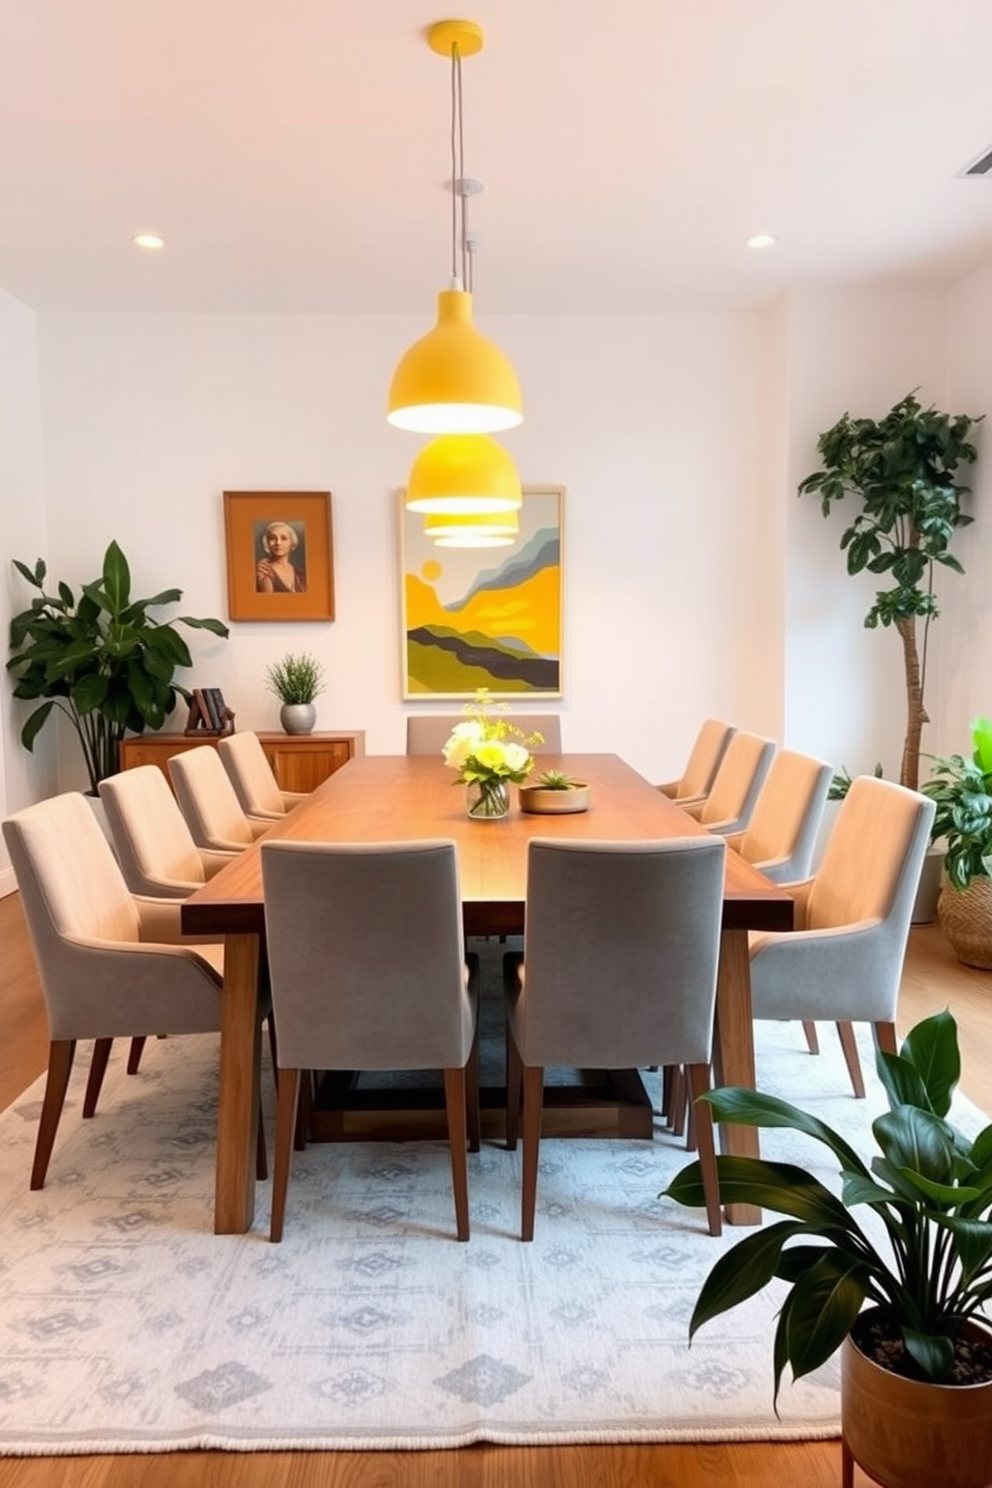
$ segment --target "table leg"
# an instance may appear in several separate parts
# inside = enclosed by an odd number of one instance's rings
[[[216,1234],[243,1233],[250,1228],[254,1218],[255,1170],[260,1083],[260,1021],[258,1015],[259,936],[253,934],[229,934],[225,940],[225,972],[222,998],[214,1228]]]
[[[755,1088],[755,1067],[748,939],[747,930],[724,929],[722,933],[718,975],[714,1045],[715,1080],[718,1084]],[[758,1129],[752,1127],[722,1122],[719,1127],[721,1151],[728,1155],[758,1157],[759,1153]],[[755,1205],[737,1203],[724,1206],[727,1223],[749,1225],[761,1223],[761,1210]]]

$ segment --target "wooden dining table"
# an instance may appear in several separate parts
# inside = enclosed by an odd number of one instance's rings
[[[380,842],[432,838],[453,840],[457,847],[465,936],[520,935],[524,930],[528,842],[535,836],[566,840],[654,840],[704,834],[704,829],[615,754],[541,755],[541,769],[559,768],[591,785],[591,804],[586,812],[555,815],[524,814],[514,801],[508,818],[480,822],[466,816],[463,788],[439,757],[362,756],[342,767],[261,838],[349,842]],[[215,1197],[215,1233],[244,1233],[253,1223],[261,1044],[258,990],[265,931],[260,842],[254,843],[181,905],[184,933],[223,937],[226,949],[222,1001]],[[715,1075],[719,1083],[754,1087],[755,1072],[747,934],[751,929],[792,929],[793,898],[734,853],[727,852],[714,1048]],[[723,1125],[720,1138],[724,1152],[757,1156],[759,1139],[755,1128]],[[727,1205],[726,1218],[733,1223],[757,1223],[760,1212],[751,1205]]]

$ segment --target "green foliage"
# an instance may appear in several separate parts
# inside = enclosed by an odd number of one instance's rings
[[[827,798],[830,801],[839,801],[845,798],[853,782],[852,777],[845,765],[832,776]],[[876,762],[873,772],[874,778],[884,778],[884,771],[881,762]]]
[[[551,791],[570,791],[580,787],[581,783],[559,770],[547,770],[533,783],[539,788]]]
[[[775,1401],[787,1363],[796,1379],[823,1364],[843,1341],[865,1303],[879,1305],[899,1332],[921,1378],[945,1379],[952,1361],[954,1338],[963,1320],[980,1316],[992,1297],[992,1125],[971,1142],[945,1120],[961,1072],[956,1026],[949,1012],[928,1017],[910,1032],[897,1055],[879,1052],[876,1064],[891,1108],[872,1124],[879,1153],[868,1166],[838,1133],[790,1103],[745,1088],[723,1088],[705,1095],[717,1121],[797,1130],[826,1145],[840,1164],[842,1187],[840,1198],[800,1167],[744,1157],[717,1157],[722,1202],[756,1204],[787,1217],[746,1237],[720,1258],[704,1282],[690,1322],[690,1338],[705,1322],[753,1296],[775,1277],[788,1284],[773,1344]],[[705,1204],[698,1161],[676,1176],[665,1195],[693,1208]],[[880,1250],[854,1217],[859,1206],[872,1209],[884,1225],[888,1248]]]
[[[115,540],[106,548],[101,578],[82,585],[78,601],[71,587],[60,581],[57,596],[45,593],[46,565],[40,558],[33,569],[14,559],[15,568],[37,593],[28,609],[14,616],[10,624],[10,659],[5,664],[16,680],[15,698],[45,701],[26,718],[20,737],[28,751],[55,707],[68,717],[80,741],[92,790],[95,794],[99,781],[118,770],[119,745],[126,732],[160,729],[180,694],[188,700],[190,693],[173,680],[176,669],[193,664],[186,642],[174,625],[181,624],[226,637],[229,629],[219,620],[183,616],[170,623],[161,623],[148,615],[151,608],[179,602],[183,591],[170,588],[148,599],[131,599],[128,561]]]
[[[800,481],[798,493],[819,495],[823,517],[830,517],[832,504],[852,495],[860,498],[861,506],[839,542],[851,576],[865,571],[891,580],[890,587],[878,590],[864,620],[867,628],[897,626],[903,642],[908,717],[901,783],[917,787],[920,729],[925,720],[926,627],[940,614],[933,588],[934,564],[963,574],[961,563],[949,550],[955,530],[973,521],[960,505],[971,489],[953,478],[958,466],[973,463],[978,455],[968,436],[978,417],[952,416],[922,406],[914,393],[908,394],[880,420],[852,419],[848,413],[817,439],[823,467]],[[916,620],[924,620],[923,658],[917,654]]]
[[[268,687],[284,704],[310,704],[326,688],[323,665],[311,653],[296,654],[288,653],[278,662],[270,666],[267,673]]]
[[[921,789],[937,804],[931,838],[946,840],[944,865],[949,881],[959,891],[967,888],[973,877],[990,876],[989,860],[992,856],[992,720],[979,718],[971,722],[973,753],[969,760],[958,754],[945,757],[928,756],[933,761],[931,778]]]

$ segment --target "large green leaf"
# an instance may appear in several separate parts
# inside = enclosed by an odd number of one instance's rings
[[[918,1071],[927,1092],[930,1108],[939,1116],[946,1115],[950,1107],[952,1094],[960,1079],[961,1067],[955,1018],[947,1011],[941,1011],[919,1022],[908,1034],[901,1047],[901,1055]]]
[[[877,1118],[872,1126],[872,1131],[885,1158],[896,1171],[908,1169],[937,1183],[946,1183],[952,1172],[954,1150],[945,1123],[938,1117],[910,1106],[901,1106]]]
[[[876,1066],[879,1077],[887,1094],[890,1107],[906,1104],[927,1110],[933,1109],[922,1075],[912,1063],[898,1055],[879,1050],[876,1056]]]
[[[903,1327],[903,1339],[908,1353],[930,1379],[938,1383],[945,1379],[951,1369],[954,1359],[954,1345],[949,1337],[926,1334],[908,1327]]]
[[[782,1128],[799,1131],[826,1145],[840,1161],[844,1168],[864,1173],[868,1172],[863,1161],[850,1144],[823,1122],[798,1107],[778,1098],[742,1087],[721,1087],[701,1097],[711,1105],[716,1121],[770,1128]]]
[[[824,1257],[794,1285],[787,1334],[787,1352],[794,1376],[798,1378],[821,1366],[839,1347],[850,1331],[867,1295],[867,1273],[864,1266],[833,1251]]]
[[[72,694],[75,705],[80,714],[85,715],[103,706],[108,694],[108,683],[105,675],[98,673],[91,673],[76,681]]]
[[[805,1170],[794,1165],[744,1157],[719,1155],[717,1165],[722,1202],[750,1204],[772,1209],[787,1216],[805,1221],[818,1227],[860,1235],[857,1224],[839,1199]]]
[[[21,743],[29,751],[33,752],[33,744],[38,733],[55,705],[53,701],[47,701],[29,715],[21,730]]]
[[[955,1216],[939,1216],[935,1222],[952,1234],[955,1250],[961,1262],[963,1282],[970,1282],[992,1259],[992,1223],[985,1220]]]
[[[108,600],[107,607],[113,615],[120,616],[129,604],[130,594],[130,571],[123,553],[116,541],[112,540],[106,551],[103,567],[103,588]]]
[[[717,1260],[703,1284],[690,1321],[689,1334],[691,1339],[702,1325],[759,1292],[775,1276],[782,1248],[786,1241],[804,1232],[806,1226],[790,1221],[780,1221],[748,1236]]]
[[[223,622],[214,618],[198,618],[186,616],[179,617],[179,622],[198,629],[204,629],[222,638],[226,638],[230,635],[229,627]]]

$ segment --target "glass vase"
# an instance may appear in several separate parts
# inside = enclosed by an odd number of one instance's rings
[[[474,780],[466,783],[466,808],[468,816],[476,820],[497,820],[507,817],[509,810],[509,786],[506,780]]]

